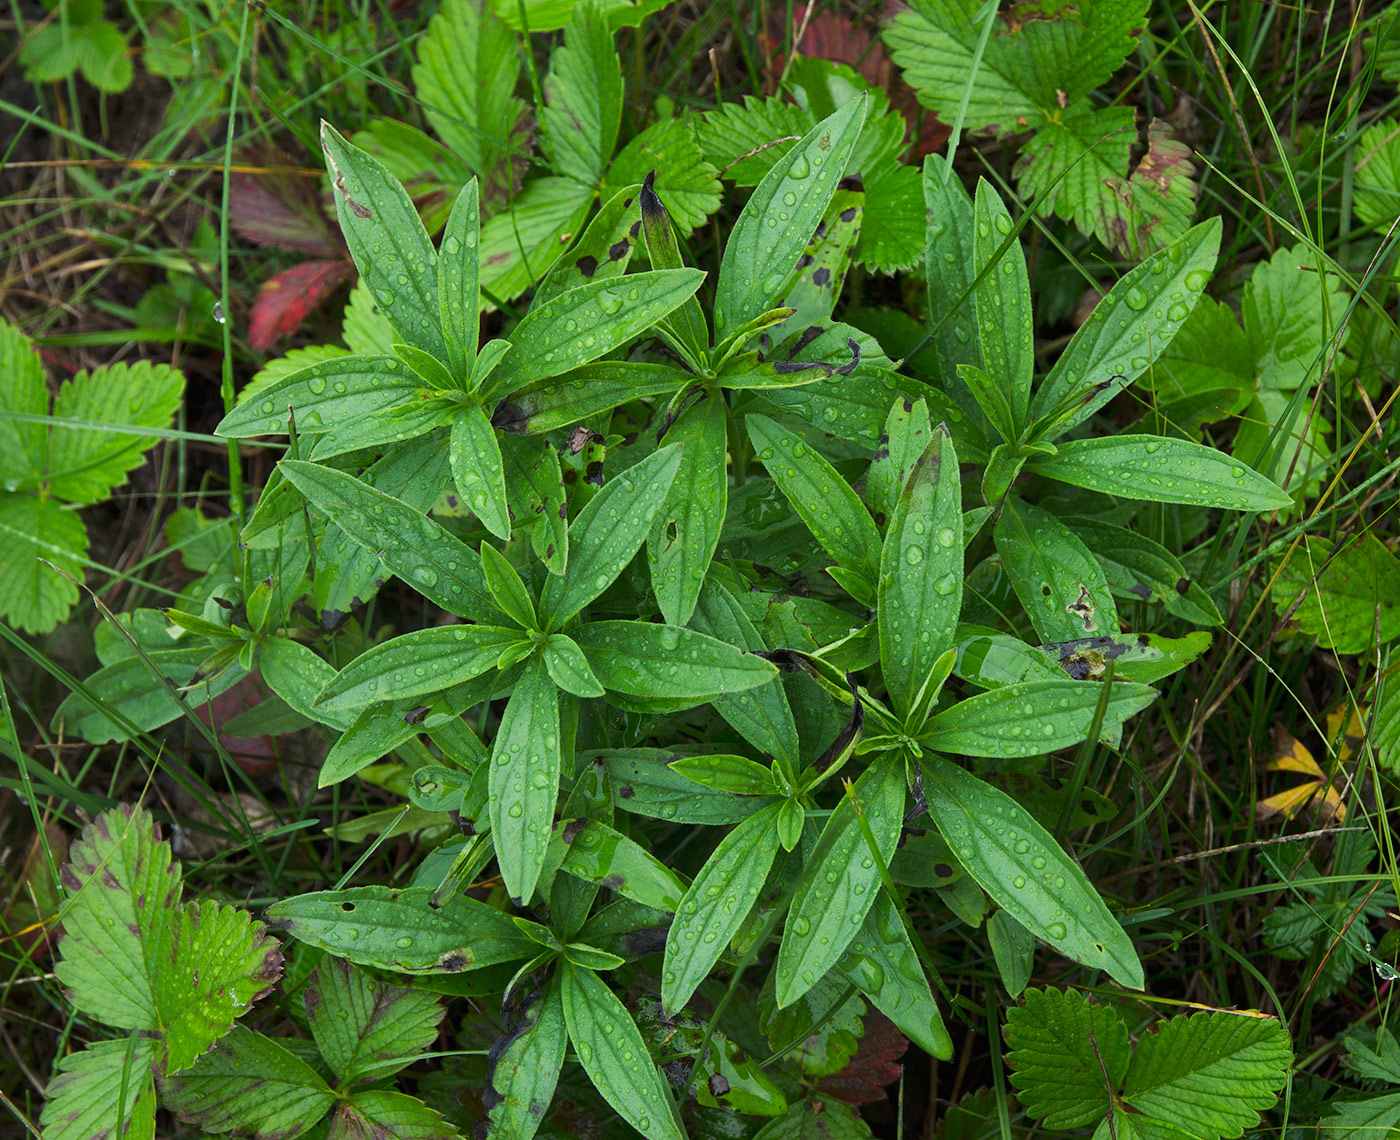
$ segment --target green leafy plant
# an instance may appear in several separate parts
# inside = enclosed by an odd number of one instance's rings
[[[1140,141],[1135,108],[1125,105],[1099,106],[1093,95],[1127,59],[1146,20],[1147,3],[1106,0],[1072,6],[1054,3],[1020,5],[1005,14],[972,0],[919,0],[894,16],[883,36],[921,102],[947,122],[960,121],[966,129],[1000,137],[1030,131],[1014,170],[1023,195],[1036,199],[1042,212],[1060,217],[1127,258],[1137,260],[1171,244],[1185,232],[1193,216],[1197,192],[1190,152],[1164,120],[1154,119]],[[964,107],[964,87],[968,75],[973,76]]]
[[[881,1015],[932,1057],[951,1058],[954,1046],[935,995],[939,966],[909,920],[908,891],[931,888],[966,928],[982,926],[1007,991],[1024,990],[1040,943],[1131,990],[1145,983],[1133,941],[1060,837],[1112,810],[1105,800],[1045,778],[1041,758],[1061,749],[1113,742],[1210,637],[1123,632],[1115,592],[1203,625],[1220,621],[1213,599],[1166,547],[1129,526],[1124,502],[1269,512],[1293,503],[1274,483],[1213,447],[1149,430],[1095,434],[1096,413],[1153,365],[1197,303],[1214,265],[1219,225],[1191,229],[1116,284],[1037,383],[1028,274],[1009,214],[985,182],[972,198],[933,160],[924,169],[926,279],[936,384],[900,374],[875,338],[836,318],[835,304],[863,227],[858,191],[842,181],[869,142],[870,96],[853,89],[765,169],[728,235],[709,295],[685,260],[658,175],[613,193],[536,287],[527,312],[479,340],[487,243],[474,179],[454,197],[436,247],[403,185],[384,164],[325,125],[322,138],[341,229],[362,278],[347,320],[353,351],[312,351],[270,371],[218,426],[227,438],[287,435],[289,448],[245,521],[182,515],[175,530],[204,575],[166,615],[182,647],[153,652],[154,628],[132,616],[134,652],[107,664],[58,713],[88,739],[130,738],[181,715],[177,690],[218,689],[255,670],[273,695],[267,715],[335,733],[318,775],[323,788],[369,778],[408,801],[334,833],[344,841],[411,832],[437,845],[398,885],[345,885],[277,900],[265,914],[301,945],[431,990],[502,995],[498,1045],[483,1085],[486,1135],[529,1140],[579,1070],[599,1102],[651,1140],[684,1137],[692,1110],[778,1116],[759,1135],[785,1137],[816,1117],[856,1138],[866,1127],[819,1079],[840,1072]],[[277,1046],[243,1033],[209,1059],[211,1082],[182,1084],[181,1111],[214,1127],[252,1129],[257,1105],[209,1106],[230,1073],[274,1066]],[[312,1026],[331,1077],[304,1075],[305,1105],[277,1127],[308,1128],[336,1101],[347,1123],[420,1110],[368,1103]],[[447,618],[425,623],[399,606],[397,635],[370,624],[363,606],[391,576]],[[598,35],[595,18],[575,16],[565,50]],[[467,893],[494,862],[501,889]],[[759,1017],[725,1016],[742,991]],[[584,56],[555,57],[561,77]]]
[[[280,977],[283,960],[274,940],[243,911],[209,900],[181,904],[181,871],[145,809],[125,807],[102,813],[72,846],[61,880],[65,894],[60,914],[64,929],[56,972],[75,1008],[96,1021],[131,1033],[128,1037],[98,1041],[63,1058],[50,1085],[42,1121],[45,1136],[61,1140],[111,1133],[147,1138],[155,1136],[156,1081],[189,1070]]]
[[[208,1133],[234,1133],[241,1136],[300,1135],[331,1113],[330,1133],[342,1135],[394,1135],[455,1140],[459,1133],[417,1098],[382,1087],[384,1080],[413,1063],[437,1035],[445,1010],[437,995],[372,980],[342,960],[324,956],[301,990],[306,1020],[315,1048],[312,1052],[299,1039],[282,1042],[237,1025],[191,1067],[160,1081],[161,1103]]]
[[[68,615],[78,596],[78,585],[87,564],[88,536],[74,508],[107,500],[154,443],[148,429],[164,429],[170,424],[184,391],[184,378],[178,370],[157,364],[116,365],[80,372],[63,384],[51,404],[40,357],[26,337],[10,324],[0,321],[0,536],[0,617],[32,633],[51,630]]]
[[[1007,1011],[1006,1035],[1013,1084],[1027,1113],[1055,1131],[1095,1126],[1095,1137],[1169,1135],[1213,1140],[1238,1137],[1258,1123],[1260,1112],[1274,1105],[1293,1058],[1287,1032],[1277,1020],[1249,1014],[1217,1012],[1175,1016],[1157,1023],[1130,1045],[1129,1027],[1113,1009],[1075,991],[1033,988],[1024,994],[1024,1003]]]
[[[132,83],[134,71],[127,38],[116,24],[104,18],[102,0],[45,0],[50,17],[24,41],[19,55],[27,76],[33,82],[50,82],[66,79],[80,72],[86,80],[104,93],[114,94],[126,90]]]

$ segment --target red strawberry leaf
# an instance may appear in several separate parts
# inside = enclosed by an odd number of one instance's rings
[[[305,319],[341,284],[354,276],[354,265],[348,260],[318,260],[301,263],[267,280],[262,286],[250,314],[249,343],[256,351],[266,351],[280,339],[297,330]]]
[[[898,1081],[902,1073],[902,1065],[898,1063],[908,1048],[909,1042],[884,1015],[871,1011],[864,1019],[865,1031],[856,1053],[846,1067],[836,1074],[822,1079],[819,1089],[834,1098],[855,1105],[884,1100],[886,1087]]]
[[[342,253],[343,245],[318,197],[319,182],[314,179],[289,175],[234,174],[231,180],[229,204],[229,223],[241,236],[258,245],[271,246],[304,252],[321,257],[336,257]]]

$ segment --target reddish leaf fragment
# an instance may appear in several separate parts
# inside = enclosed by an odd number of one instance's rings
[[[330,261],[318,259],[304,262],[269,279],[262,285],[250,315],[249,344],[256,351],[266,351],[280,339],[296,331],[307,317],[340,285],[354,276],[354,265],[347,260]]]
[[[908,1048],[909,1042],[884,1015],[871,1011],[864,1019],[865,1032],[855,1055],[843,1070],[832,1076],[824,1078],[819,1087],[826,1094],[852,1105],[886,1100],[884,1089],[899,1080],[902,1074],[902,1065],[898,1063]]]
[[[334,257],[343,253],[343,245],[318,197],[318,180],[291,176],[237,174],[231,178],[229,205],[230,224],[239,234],[255,244],[295,250],[322,257]]]

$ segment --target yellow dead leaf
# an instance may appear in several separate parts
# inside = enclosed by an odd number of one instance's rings
[[[1275,734],[1275,753],[1265,765],[1266,771],[1292,772],[1310,777],[1306,782],[1276,793],[1258,802],[1256,806],[1256,818],[1261,821],[1279,819],[1292,820],[1311,804],[1319,822],[1343,822],[1347,813],[1341,792],[1328,780],[1327,775],[1304,745],[1284,730],[1278,729]]]

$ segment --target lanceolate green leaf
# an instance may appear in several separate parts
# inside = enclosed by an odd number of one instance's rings
[[[1143,971],[1131,941],[1076,864],[1034,818],[1012,798],[947,760],[936,760],[924,766],[924,787],[931,815],[940,832],[968,872],[996,903],[1043,941],[1082,964],[1107,971],[1119,983],[1131,989],[1143,988]]]
[[[570,527],[570,553],[568,567],[562,576],[550,576],[543,590],[540,605],[540,617],[548,628],[556,628],[573,616],[612,583],[631,560],[645,538],[654,517],[663,504],[680,463],[680,448],[666,446],[604,485]]]
[[[566,964],[563,969],[562,995],[568,1034],[581,1064],[604,1099],[630,1124],[650,1140],[685,1140],[685,1135],[676,1120],[666,1087],[628,1010],[593,971]]]
[[[963,700],[932,717],[921,740],[937,751],[966,755],[1008,757],[1039,755],[1082,742],[1087,737],[1103,693],[1102,683],[1094,681],[1065,681],[1032,680],[1005,685]],[[1103,729],[1105,735],[1147,706],[1156,698],[1156,690],[1145,684],[1115,681],[1104,712]]]
[[[901,915],[889,897],[882,891],[858,932],[838,962],[839,969],[913,1042],[934,1057],[945,1060],[953,1057],[953,1045]]]
[[[826,210],[845,170],[865,119],[867,101],[864,94],[842,107],[812,129],[763,177],[731,232],[725,247],[715,305],[716,337],[722,338],[769,308]]]
[[[449,216],[438,257],[438,285],[441,323],[448,352],[447,362],[457,382],[464,384],[475,362],[479,336],[478,252],[480,230],[478,180],[474,177],[459,193]]]
[[[1090,319],[1081,326],[1038,389],[1031,409],[1037,419],[1048,417],[1072,397],[1081,397],[1072,410],[1054,421],[1056,436],[1086,419],[1162,355],[1197,303],[1214,267],[1220,240],[1220,220],[1214,218],[1192,229],[1167,248],[1156,252],[1122,278],[1095,307]]]
[[[977,405],[956,379],[959,364],[981,366],[982,361],[975,303],[970,292],[977,272],[973,246],[975,230],[972,201],[959,178],[948,170],[942,155],[927,155],[924,161],[923,184],[928,221],[926,226],[925,275],[929,300],[929,318],[944,383],[969,416],[977,414]]]
[[[1005,500],[993,535],[1008,578],[1042,642],[1068,641],[1118,630],[1116,606],[1101,568],[1087,547],[1057,517],[1012,495]]]
[[[873,587],[877,577],[881,554],[880,534],[859,496],[825,459],[809,447],[799,436],[767,417],[754,413],[747,416],[747,429],[761,462],[827,553],[842,567],[854,571]]]
[[[653,267],[657,269],[676,269],[684,266],[670,217],[663,202],[654,189],[654,177],[649,175],[640,192],[641,215],[648,256]],[[709,328],[698,302],[692,295],[667,318],[667,325],[678,339],[700,358],[708,350],[710,338]]]
[[[897,505],[913,468],[926,449],[931,436],[930,413],[925,399],[898,398],[891,408],[867,476],[865,495],[878,525],[883,527],[896,511]]]
[[[547,670],[550,676],[561,689],[577,696],[588,698],[602,696],[605,690],[594,674],[578,644],[566,635],[557,633],[549,636],[542,651]]]
[[[375,646],[346,666],[318,697],[317,704],[332,709],[356,709],[380,701],[390,701],[448,689],[494,668],[503,650],[523,637],[521,630],[495,625],[452,625],[418,630]]]
[[[686,889],[685,884],[678,876],[633,840],[597,820],[564,820],[556,827],[567,849],[560,868],[575,876],[609,887],[625,897],[658,910],[675,911]]]
[[[1110,585],[1121,596],[1148,602],[1160,601],[1168,612],[1199,625],[1218,625],[1223,620],[1212,598],[1199,583],[1191,579],[1181,561],[1165,547],[1145,535],[1095,519],[1077,518],[1070,521],[1070,527],[1093,551]]]
[[[661,613],[670,624],[682,626],[688,624],[719,540],[727,506],[726,435],[728,416],[723,399],[717,395],[704,398],[700,404],[686,409],[665,436],[667,444],[681,444],[681,462],[663,507],[654,518],[647,542],[647,556],[653,588]]]
[[[1291,507],[1292,498],[1273,482],[1236,459],[1195,441],[1149,435],[1121,435],[1067,441],[1059,444],[1057,454],[1027,463],[1027,471],[1121,498],[1204,506],[1225,510],[1270,511]]]
[[[715,699],[715,708],[759,753],[770,755],[795,772],[800,766],[798,733],[786,692],[782,684],[771,684]],[[692,620],[693,628],[738,648],[752,652],[769,648],[738,600],[727,588],[712,579],[702,592]]]
[[[534,606],[528,591],[518,572],[508,559],[488,543],[482,543],[480,550],[483,572],[488,588],[499,606],[513,621],[526,630],[533,630],[537,624]]]
[[[584,625],[574,636],[605,689],[634,696],[705,701],[720,695],[743,691],[771,681],[777,674],[776,668],[764,659],[694,630],[646,622],[596,621]]]
[[[625,272],[637,243],[640,212],[637,193],[640,187],[633,185],[621,188],[605,201],[580,238],[559,257],[535,291],[532,304],[539,305],[565,292],[592,281],[618,277]],[[670,268],[653,263],[653,268]]]
[[[395,498],[373,488],[346,473],[303,461],[283,460],[279,468],[317,510],[331,518],[357,543],[378,555],[385,567],[432,601],[453,613],[471,617],[494,616],[498,611],[486,587],[478,554],[434,521]]]
[[[232,410],[216,428],[217,434],[232,438],[288,434],[289,414],[294,414],[298,434],[317,435],[333,431],[348,420],[378,419],[420,397],[426,383],[398,359],[388,356],[345,356],[322,361],[293,373]]]
[[[528,903],[540,873],[548,845],[558,791],[561,764],[559,694],[540,657],[530,660],[511,694],[494,743],[490,765],[490,814],[498,861],[508,891],[521,905]]]
[[[700,982],[704,980],[746,918],[765,881],[778,847],[775,825],[780,808],[775,803],[741,823],[719,844],[686,892],[668,932],[663,965],[662,990],[663,1007],[670,1015],[684,1007]]]
[[[437,278],[437,256],[414,206],[400,183],[381,163],[340,136],[328,123],[322,123],[321,139],[342,231],[362,280],[372,292],[382,312],[404,342],[420,348],[445,361],[450,358],[441,328]]]
[[[689,381],[689,375],[672,365],[640,361],[596,361],[539,382],[501,402],[491,416],[495,427],[518,434],[541,432],[568,426],[597,413],[606,411],[633,400],[641,400],[681,389]]]
[[[490,1087],[501,1098],[490,1108],[488,1137],[492,1140],[530,1140],[548,1113],[564,1060],[567,1040],[560,983],[556,980],[524,1006],[490,1072]]]
[[[297,940],[365,966],[411,974],[458,973],[528,957],[536,948],[504,912],[461,894],[433,902],[433,891],[421,888],[401,889],[372,886],[299,895],[272,905],[265,916]]]
[[[881,553],[878,594],[879,637],[882,673],[898,714],[907,713],[934,663],[951,644],[962,600],[964,550],[958,466],[952,443],[945,431],[935,430],[924,454],[916,464],[891,519]]]
[[[563,574],[567,564],[569,549],[567,510],[559,454],[546,438],[525,439],[504,436],[499,438],[507,479],[508,495],[515,526],[528,526],[532,549],[553,575]]]
[[[482,396],[489,402],[537,380],[586,364],[636,337],[693,295],[704,279],[704,273],[695,269],[674,269],[629,274],[619,278],[590,281],[533,308],[509,336],[513,351],[490,377]]]
[[[793,899],[775,969],[775,997],[780,1008],[792,1004],[810,989],[834,966],[859,930],[880,888],[882,872],[895,852],[904,813],[905,796],[904,763],[900,755],[890,753],[875,763],[856,781],[853,792],[877,845],[873,853],[850,796],[844,797],[828,819],[812,858],[808,860]]]
[[[990,183],[980,180],[974,204],[975,229],[974,234],[975,269],[981,280],[973,293],[984,370],[1006,395],[1017,431],[1026,423],[1034,364],[1030,289],[1025,259],[1018,240],[1012,239],[1002,251],[1014,229],[1008,211]]]
[[[494,430],[479,404],[472,403],[458,412],[452,422],[449,456],[453,478],[463,503],[494,536],[504,539],[510,538],[511,525],[502,455]]]
[[[630,748],[583,754],[580,762],[596,763],[605,769],[617,790],[617,805],[629,813],[682,824],[723,825],[741,822],[765,806],[765,801],[754,797],[734,796],[698,785],[667,764],[678,755],[658,749]]]

